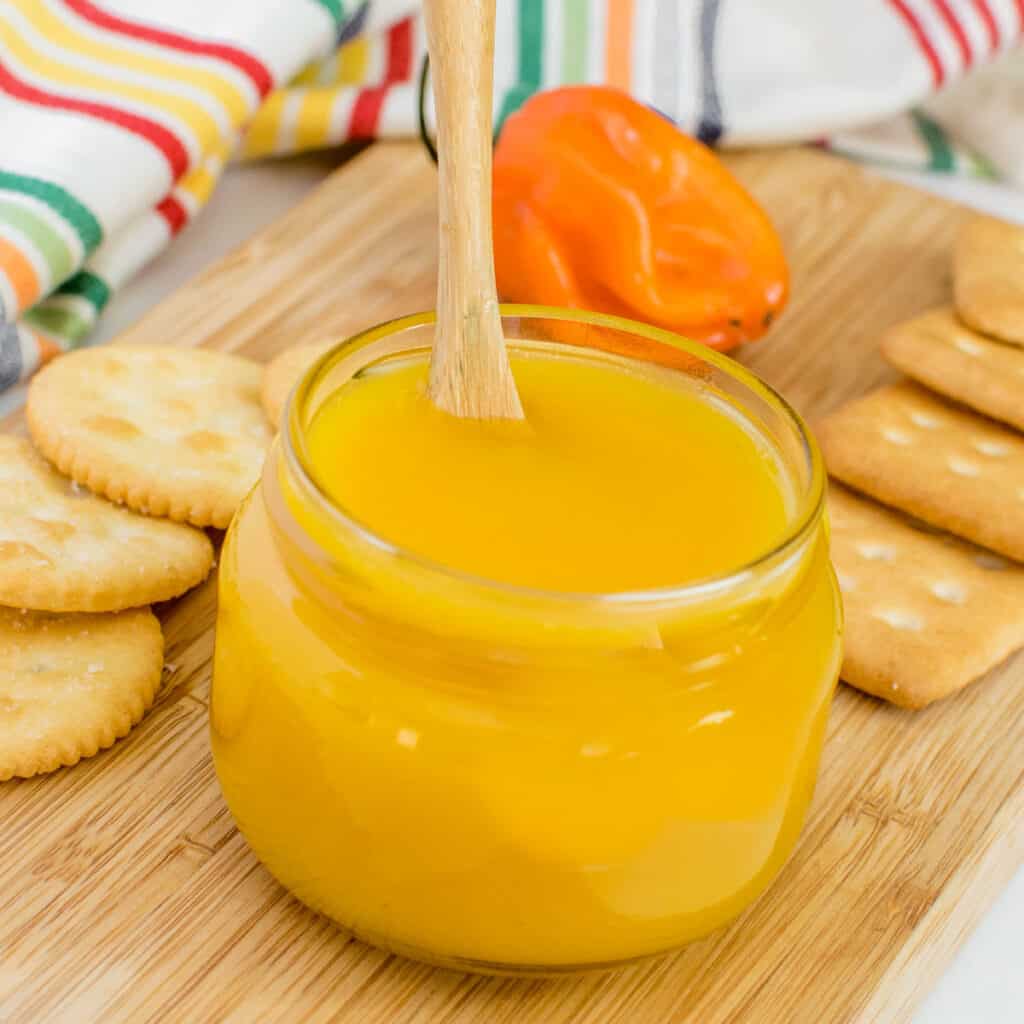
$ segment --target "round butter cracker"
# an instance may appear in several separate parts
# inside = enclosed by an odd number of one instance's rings
[[[335,345],[336,341],[325,341],[317,343],[296,345],[280,353],[266,366],[263,376],[261,397],[264,411],[267,417],[276,429],[280,429],[286,402],[296,382],[315,361],[329,349]]]
[[[163,642],[159,622],[149,609],[136,609],[117,613],[53,615],[0,608],[0,781],[48,772],[94,754],[128,733],[150,707],[160,684],[163,662]]]
[[[174,598],[205,579],[213,563],[213,547],[207,535],[194,527],[142,516],[101,499],[56,472],[25,439],[0,434],[0,605],[52,612],[113,612]]]
[[[39,450],[69,477],[95,492],[146,514],[204,526],[226,527],[239,503],[258,480],[271,433],[260,405],[261,366],[249,360],[220,352],[159,346],[126,345],[81,349],[52,362],[31,380],[26,410],[30,433]]]

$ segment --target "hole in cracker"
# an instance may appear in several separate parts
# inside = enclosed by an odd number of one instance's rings
[[[954,340],[953,344],[957,349],[966,354],[974,356],[980,355],[983,350],[982,346],[973,340],[962,336],[958,336]]]
[[[1010,450],[1009,446],[1003,442],[983,439],[972,442],[973,448],[984,455],[992,457],[1001,457],[1009,454]]]
[[[970,461],[959,456],[954,456],[948,457],[947,464],[950,470],[955,474],[967,477],[975,477],[979,475],[981,471],[978,465]]]
[[[933,583],[930,588],[933,595],[945,602],[960,605],[965,603],[967,596],[966,587],[954,580],[940,580]]]
[[[137,436],[140,432],[136,426],[128,421],[119,417],[100,414],[83,420],[83,425],[100,433],[113,437],[127,439]]]
[[[915,410],[910,413],[910,418],[913,423],[918,426],[925,429],[933,429],[940,425],[941,421],[936,417],[928,413]]]
[[[881,431],[883,438],[892,443],[900,445],[908,445],[912,443],[912,437],[906,432],[897,428],[889,427],[884,427]]]
[[[879,609],[872,612],[872,616],[895,629],[918,632],[924,629],[924,620],[914,613],[901,609]]]
[[[32,516],[29,520],[51,540],[58,542],[63,541],[77,532],[75,526],[65,521],[58,519],[47,519],[40,516]]]
[[[54,562],[45,554],[33,545],[28,542],[0,540],[0,561],[19,559],[24,559],[34,564],[39,568],[54,568]]]
[[[856,549],[861,556],[866,559],[872,561],[879,561],[890,562],[894,561],[896,554],[896,549],[893,545],[875,542],[861,542],[856,545]]]
[[[214,452],[221,453],[229,450],[231,446],[228,440],[223,435],[213,431],[205,430],[200,430],[187,435],[184,439],[184,443],[194,451],[202,453],[210,453]]]
[[[845,593],[851,592],[855,590],[857,585],[855,578],[843,572],[836,570],[837,580],[841,591]]]

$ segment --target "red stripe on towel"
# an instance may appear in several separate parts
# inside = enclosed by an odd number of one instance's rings
[[[901,17],[929,66],[932,74],[933,83],[936,88],[940,87],[945,79],[945,71],[938,54],[916,13],[909,6],[906,0],[889,0],[889,4]],[[1024,4],[1024,0],[1017,1]]]
[[[105,104],[60,95],[40,89],[18,78],[0,60],[0,90],[18,99],[40,106],[82,114],[114,125],[141,137],[160,150],[169,165],[173,179],[179,178],[188,167],[188,154],[182,142],[167,128],[155,121]]]
[[[103,10],[87,0],[64,0],[64,4],[84,19],[101,28],[168,48],[187,53],[211,57],[232,65],[246,75],[254,84],[261,98],[267,95],[273,85],[273,79],[269,70],[258,58],[232,45],[194,39],[178,33],[126,19]]]
[[[948,0],[933,0],[933,5],[936,7],[954,39],[961,56],[964,70],[968,70],[973,62],[973,53],[970,43],[963,26],[950,6]]]
[[[388,34],[387,66],[382,84],[361,90],[355,101],[350,115],[348,133],[348,138],[371,138],[376,135],[381,112],[388,93],[393,84],[409,80],[412,74],[412,19],[408,18],[391,27]]]

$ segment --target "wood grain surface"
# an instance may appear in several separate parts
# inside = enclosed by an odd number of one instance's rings
[[[904,1021],[1024,855],[1024,662],[1017,660],[961,694],[922,713],[906,713],[842,687],[837,695],[812,812],[795,855],[774,886],[733,926],[672,956],[607,974],[548,981],[486,979],[430,969],[363,946],[302,907],[274,882],[241,840],[220,797],[208,752],[207,710],[216,592],[211,582],[161,611],[170,662],[157,706],[131,736],[106,753],[52,776],[0,785],[0,1019],[7,1024],[49,1022],[325,1022],[466,1024],[736,1022],[803,1024]],[[345,334],[391,316],[429,307],[435,291],[435,173],[415,146],[375,145],[346,165],[289,215],[151,312],[124,340],[229,348],[263,360],[292,343]],[[730,157],[733,167],[767,206],[784,236],[794,271],[793,302],[775,330],[741,355],[812,418],[890,376],[876,352],[879,330],[950,296],[949,257],[961,210],[812,151],[792,150]]]

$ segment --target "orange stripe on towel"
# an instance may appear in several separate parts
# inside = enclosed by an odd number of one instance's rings
[[[608,0],[606,34],[606,83],[626,91],[631,89],[632,40],[633,26],[633,0]]]
[[[19,248],[5,238],[0,237],[0,267],[7,277],[15,294],[19,310],[24,310],[31,306],[38,298],[40,285],[35,269]]]

